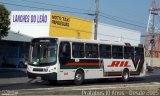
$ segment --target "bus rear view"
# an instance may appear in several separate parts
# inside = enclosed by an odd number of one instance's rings
[[[57,78],[57,64],[56,66],[57,58],[57,39],[55,38],[36,38],[32,40],[30,46],[29,59],[28,63],[27,72],[28,78],[40,78],[44,80],[56,80]]]

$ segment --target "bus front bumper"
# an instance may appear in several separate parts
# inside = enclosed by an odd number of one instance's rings
[[[28,78],[32,78],[36,79],[37,78],[41,78],[43,80],[57,80],[57,73],[54,72],[52,73],[41,74],[33,73],[27,71]]]

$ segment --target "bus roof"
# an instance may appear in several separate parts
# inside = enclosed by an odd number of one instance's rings
[[[106,40],[108,41],[96,40],[91,40],[85,39],[71,38],[57,37],[37,37],[39,38],[34,38],[31,40],[41,38],[56,38],[60,41],[66,41],[75,42],[79,42],[83,43],[81,42],[86,43],[95,43],[98,44],[96,43],[105,44],[114,45],[118,45],[125,46],[126,44],[126,42],[116,41],[112,41]],[[129,44],[128,41],[127,44]],[[137,46],[138,46],[138,45],[137,44]]]

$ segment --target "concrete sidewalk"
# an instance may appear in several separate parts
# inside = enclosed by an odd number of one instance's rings
[[[160,67],[160,58],[153,58],[153,67]],[[150,62],[150,57],[146,57],[145,60],[145,62],[149,64]]]
[[[26,68],[22,69],[16,68],[0,68],[0,79],[5,78],[12,78],[25,77],[27,76],[26,72]]]
[[[0,68],[0,90],[1,88],[1,87],[13,85],[21,83],[25,83],[29,80],[28,79],[26,72],[26,69],[11,68]]]

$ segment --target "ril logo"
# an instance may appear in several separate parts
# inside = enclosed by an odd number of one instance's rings
[[[130,67],[130,65],[128,65],[128,61],[112,61],[112,64],[110,65],[107,66],[109,67]]]

